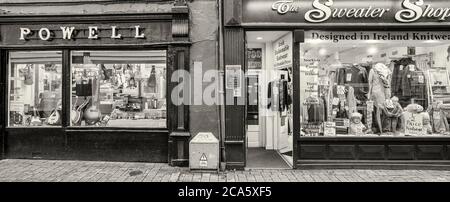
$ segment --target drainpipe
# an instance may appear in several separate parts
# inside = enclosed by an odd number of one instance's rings
[[[225,80],[224,67],[224,62],[223,31],[223,0],[217,0],[218,22],[218,28],[219,32],[218,37],[218,54],[217,58],[219,59],[219,87],[220,85],[219,92],[219,103],[218,108],[219,112],[219,124],[220,152],[221,156],[220,161],[220,168],[223,172],[226,168],[226,161],[225,138],[225,129],[226,131],[225,122],[225,95],[224,84]]]

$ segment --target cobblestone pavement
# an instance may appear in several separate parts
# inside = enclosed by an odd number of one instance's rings
[[[361,170],[339,169],[335,170],[327,169],[305,170],[264,170],[230,171],[218,173],[206,173],[190,172],[188,168],[183,168],[171,167],[166,164],[144,163],[102,162],[70,161],[30,160],[18,160],[9,159],[0,161],[0,181],[5,182],[118,182],[392,182],[450,182],[450,170]]]

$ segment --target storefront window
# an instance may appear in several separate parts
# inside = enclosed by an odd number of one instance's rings
[[[305,42],[300,45],[300,78],[301,122],[301,136],[308,136],[436,136],[449,135],[450,101],[450,87],[448,71],[450,67],[450,45],[448,41],[450,33],[433,32],[337,32],[309,31],[305,33]]]
[[[8,81],[9,100],[8,104],[9,110],[9,127],[49,127],[61,125],[61,116],[62,68],[61,64],[62,56],[61,52],[57,51],[33,51],[29,52],[10,52],[9,69],[9,83]]]
[[[131,128],[135,127],[150,128],[166,128],[166,51],[72,51],[72,96],[71,125],[83,127],[124,127]]]

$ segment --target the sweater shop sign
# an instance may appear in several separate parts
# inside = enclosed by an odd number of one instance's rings
[[[356,0],[243,0],[243,21],[246,23],[266,23],[271,22],[317,24],[324,23],[399,23],[438,22],[450,21],[450,2],[445,0],[376,0],[372,1]]]

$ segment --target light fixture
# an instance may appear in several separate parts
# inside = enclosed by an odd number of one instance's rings
[[[306,43],[314,44],[318,44],[323,42],[323,40],[317,39],[309,39],[311,40],[307,40]]]
[[[372,55],[373,55],[377,53],[378,53],[378,48],[376,47],[369,47],[367,50],[367,54]]]
[[[380,43],[380,41],[378,40],[367,40],[364,42],[371,44]]]
[[[259,40],[263,40],[263,37],[258,37],[255,39]]]
[[[320,54],[318,55],[325,56],[326,55],[328,51],[324,48],[320,48],[318,52]]]
[[[441,41],[435,40],[427,40],[423,41],[423,43],[438,43]]]

